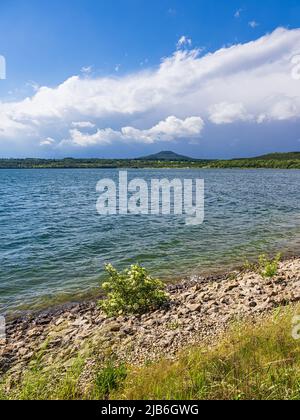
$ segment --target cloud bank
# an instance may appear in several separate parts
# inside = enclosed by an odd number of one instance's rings
[[[94,145],[107,145],[118,141],[123,142],[135,142],[148,144],[152,144],[158,142],[170,142],[180,138],[191,139],[199,137],[204,126],[203,120],[199,117],[191,117],[184,120],[179,119],[173,116],[169,116],[166,120],[160,122],[152,128],[143,130],[137,129],[133,127],[124,127],[119,131],[110,129],[98,129],[96,133],[93,134],[85,133],[77,129],[71,129],[69,133],[71,138],[62,142],[61,145],[71,144],[82,147]]]
[[[205,141],[206,126],[250,123],[257,125],[258,129],[263,124],[271,124],[277,121],[294,121],[300,119],[300,87],[299,80],[292,76],[295,65],[293,61],[300,51],[300,29],[292,30],[280,28],[272,33],[249,43],[236,45],[202,56],[200,50],[189,50],[190,40],[183,36],[178,43],[178,50],[171,56],[163,59],[158,67],[123,76],[113,77],[92,78],[89,74],[71,77],[55,88],[40,87],[34,95],[18,102],[0,102],[0,145],[21,144],[30,147],[44,147],[69,151],[73,148],[95,146],[103,147],[117,143],[132,143],[151,144],[176,141],[185,142]]]

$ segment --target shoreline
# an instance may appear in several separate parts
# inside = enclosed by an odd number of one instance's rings
[[[72,303],[15,319],[7,323],[7,341],[0,346],[0,373],[19,377],[35,358],[39,352],[43,352],[43,362],[47,367],[59,363],[64,370],[78,355],[87,351],[91,353],[90,359],[92,365],[96,365],[96,361],[105,360],[108,354],[123,362],[139,366],[146,362],[159,360],[163,355],[173,360],[182,349],[201,343],[213,343],[225,332],[232,322],[249,318],[258,319],[267,315],[276,308],[296,304],[300,301],[300,257],[295,257],[281,261],[278,273],[273,279],[265,279],[253,271],[235,271],[217,276],[195,278],[168,285],[167,289],[171,299],[170,303],[155,311],[141,316],[121,316],[117,318],[108,318],[98,307],[95,299],[79,303]]]
[[[64,302],[47,306],[41,305],[41,308],[37,308],[8,312],[5,316],[9,324],[14,324],[22,322],[25,320],[35,319],[41,317],[55,317],[66,311],[72,310],[75,308],[89,308],[96,305],[98,301],[105,297],[101,291],[100,282],[99,284],[99,292],[93,293],[88,297],[86,296],[81,298],[67,300]],[[183,276],[179,276],[178,278],[171,280],[165,280],[166,287],[167,291],[171,289],[175,286],[183,283],[187,284],[196,282],[207,283],[225,280],[230,276],[232,272],[242,271],[242,266],[236,266],[234,268],[214,273],[201,275]],[[298,257],[292,257],[296,259]],[[291,257],[286,259],[291,259]]]
[[[23,319],[29,319],[36,318],[40,316],[54,316],[63,312],[79,306],[88,307],[95,304],[105,296],[101,291],[101,283],[99,283],[99,291],[97,292],[86,293],[82,292],[82,298],[78,297],[71,298],[59,303],[55,303],[48,305],[40,304],[40,307],[36,306],[30,309],[20,309],[10,310],[2,315],[7,319],[8,323],[17,322],[22,322]],[[206,270],[198,274],[174,277],[163,280],[168,288],[181,283],[198,282],[206,282],[206,283],[226,280],[233,273],[242,272],[244,269],[242,264],[234,264],[230,267],[228,267],[224,270],[220,269],[212,270]],[[281,261],[282,263],[300,259],[300,255],[298,254],[288,253],[282,256]]]

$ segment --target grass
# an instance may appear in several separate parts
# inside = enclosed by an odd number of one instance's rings
[[[262,277],[267,278],[271,278],[275,277],[278,273],[279,265],[281,258],[281,254],[278,254],[275,258],[270,260],[265,254],[264,254],[259,257],[259,270]]]
[[[181,353],[177,360],[173,362],[164,359],[159,363],[148,367],[132,370],[129,374],[124,384],[123,390],[113,395],[114,398],[133,399],[175,400],[179,399],[212,400],[300,400],[300,342],[292,339],[292,318],[294,311],[289,308],[280,310],[266,321],[256,325],[244,323],[235,325],[221,342],[214,348],[210,350],[204,347],[192,348]]]
[[[282,256],[279,252],[274,258],[269,258],[267,255],[263,254],[259,256],[258,263],[252,263],[247,260],[245,261],[244,266],[244,270],[249,271],[256,272],[266,279],[274,278],[278,273],[280,261],[281,261]]]
[[[98,395],[103,396],[103,399],[109,399],[110,394],[114,391],[119,389],[121,387],[127,376],[127,370],[125,364],[114,364],[111,360],[107,365],[99,371],[97,373],[95,381],[95,387],[97,391]]]
[[[41,355],[32,363],[30,368],[15,382],[8,376],[4,377],[0,386],[0,399],[63,399],[67,400],[82,399],[120,399],[129,400],[133,399],[176,400],[180,399],[215,400],[300,400],[300,342],[292,338],[292,320],[295,314],[300,314],[300,306],[279,309],[265,320],[255,324],[251,321],[235,324],[215,348],[200,346],[184,350],[174,362],[164,359],[159,362],[138,368],[117,363],[116,361],[108,360],[105,365],[95,365],[93,371],[87,375],[86,367],[88,359],[82,356],[75,359],[68,369],[54,365],[44,366]],[[82,384],[82,377],[85,377],[84,386]]]

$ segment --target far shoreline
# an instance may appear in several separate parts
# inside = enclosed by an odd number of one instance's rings
[[[153,155],[133,158],[99,158],[95,157],[85,158],[77,158],[69,157],[53,159],[41,158],[0,158],[0,169],[101,169],[122,169],[126,170],[133,169],[182,169],[186,170],[197,169],[300,169],[300,152],[296,152],[270,153],[265,155],[253,157],[213,158],[197,158],[180,155],[171,151],[164,151]]]
[[[0,168],[0,170],[11,171],[19,170],[26,171],[32,170],[36,171],[41,170],[77,170],[122,170],[126,171],[141,170],[157,170],[161,171],[180,170],[194,170],[192,171],[201,170],[218,170],[227,171],[232,170],[239,171],[237,170],[250,171],[258,170],[262,171],[264,170],[269,171],[273,170],[274,171],[299,171],[300,167],[296,168],[265,167],[173,167],[168,167],[108,167],[60,167],[47,167],[17,168]]]

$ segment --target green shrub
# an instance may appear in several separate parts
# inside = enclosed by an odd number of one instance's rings
[[[111,264],[106,265],[106,270],[109,275],[109,280],[102,285],[103,288],[107,295],[107,299],[100,302],[100,307],[110,316],[126,314],[139,314],[158,307],[168,301],[168,296],[165,291],[165,286],[163,282],[157,279],[153,279],[148,273],[147,270],[139,265],[133,265],[128,269],[122,272],[118,272]]]
[[[265,278],[271,278],[275,277],[278,273],[279,265],[281,258],[281,254],[279,254],[273,259],[269,260],[265,254],[264,254],[259,257],[259,271],[261,275]]]

